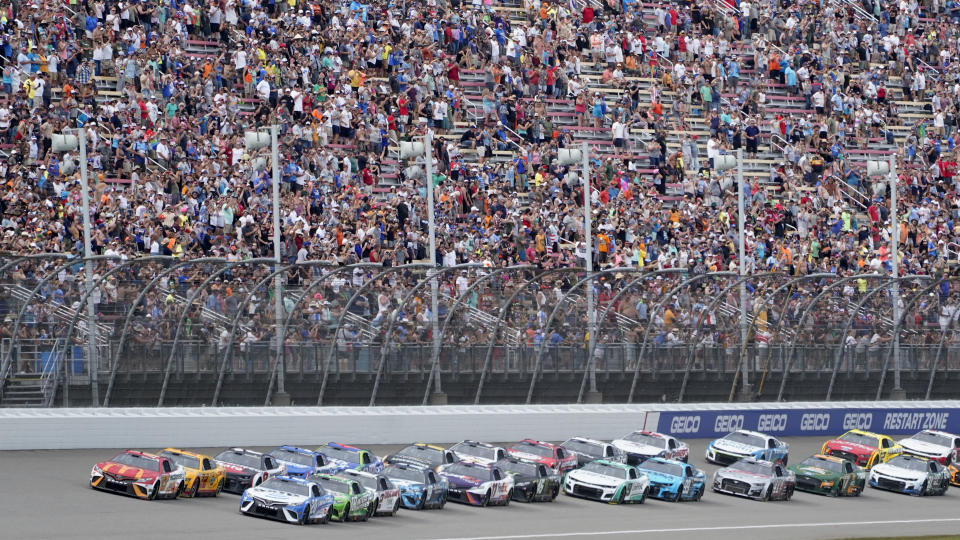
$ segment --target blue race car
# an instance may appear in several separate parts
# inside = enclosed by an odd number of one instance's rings
[[[306,478],[310,475],[319,472],[326,464],[326,459],[324,455],[320,453],[301,448],[285,445],[270,451],[266,454],[271,456],[284,466],[286,471],[286,475],[292,477]]]
[[[655,498],[676,502],[682,500],[688,500],[699,501],[705,490],[705,475],[702,471],[691,465],[678,461],[654,457],[647,460],[636,467],[647,476],[650,482],[649,496]]]
[[[352,446],[331,442],[326,445],[318,447],[315,451],[324,455],[326,463],[321,472],[332,474],[345,470],[356,470],[375,474],[380,472],[383,468],[383,462],[370,451]]]
[[[334,498],[316,483],[286,476],[278,476],[269,478],[257,487],[248,488],[243,492],[239,510],[244,514],[270,518],[285,522],[302,524],[315,523],[325,523],[329,521]]]
[[[448,483],[425,462],[422,466],[412,463],[397,463],[387,466],[382,470],[381,474],[388,478],[400,491],[400,501],[404,508],[419,510],[427,508],[442,509],[447,501],[448,491]]]
[[[753,431],[743,430],[737,430],[713,441],[708,445],[705,457],[708,462],[724,466],[729,465],[747,457],[779,464],[786,466],[788,461],[789,444],[769,435]]]

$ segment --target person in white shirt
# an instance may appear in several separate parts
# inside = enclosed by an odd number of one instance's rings
[[[256,92],[259,99],[264,102],[268,102],[270,95],[270,84],[265,77],[257,83],[256,88]]]

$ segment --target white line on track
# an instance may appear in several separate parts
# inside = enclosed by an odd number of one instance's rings
[[[648,529],[605,531],[549,533],[495,536],[458,537],[435,539],[436,540],[509,540],[547,538],[574,537],[606,536],[695,532],[792,528],[812,528],[850,526],[908,524],[960,522],[960,518],[932,518],[930,519],[873,521],[810,523],[797,523],[729,526]]]

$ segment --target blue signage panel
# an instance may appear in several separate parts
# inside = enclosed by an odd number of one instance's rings
[[[660,412],[657,431],[679,437],[696,438],[711,438],[720,437],[730,432],[743,429],[757,431],[777,436],[837,435],[851,429],[861,429],[889,435],[911,434],[924,429],[942,430],[953,433],[960,433],[960,409],[885,408],[831,409],[770,409],[763,410],[682,411]]]

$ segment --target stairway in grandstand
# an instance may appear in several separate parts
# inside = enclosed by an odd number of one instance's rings
[[[6,370],[0,376],[7,375],[0,383],[0,407],[48,407],[52,405],[61,371],[63,353],[58,352],[62,344],[60,340],[52,341],[44,346],[34,341],[19,344],[15,353],[11,355],[11,339],[4,339],[0,344],[0,371]]]
[[[48,302],[47,306],[54,305],[55,307],[52,313],[57,323],[65,324],[72,320],[77,313],[77,310],[70,306]],[[26,302],[30,295],[30,290],[20,285],[14,284],[3,284],[2,287],[6,291],[10,298],[14,299],[17,304],[21,305]],[[113,332],[114,327],[111,323],[97,323],[97,335],[98,343],[102,345],[106,344],[108,338]],[[77,326],[75,332],[79,337],[85,337],[87,334],[87,322],[85,316],[81,313],[77,320]],[[31,302],[36,303],[42,300],[39,296],[35,295]]]

